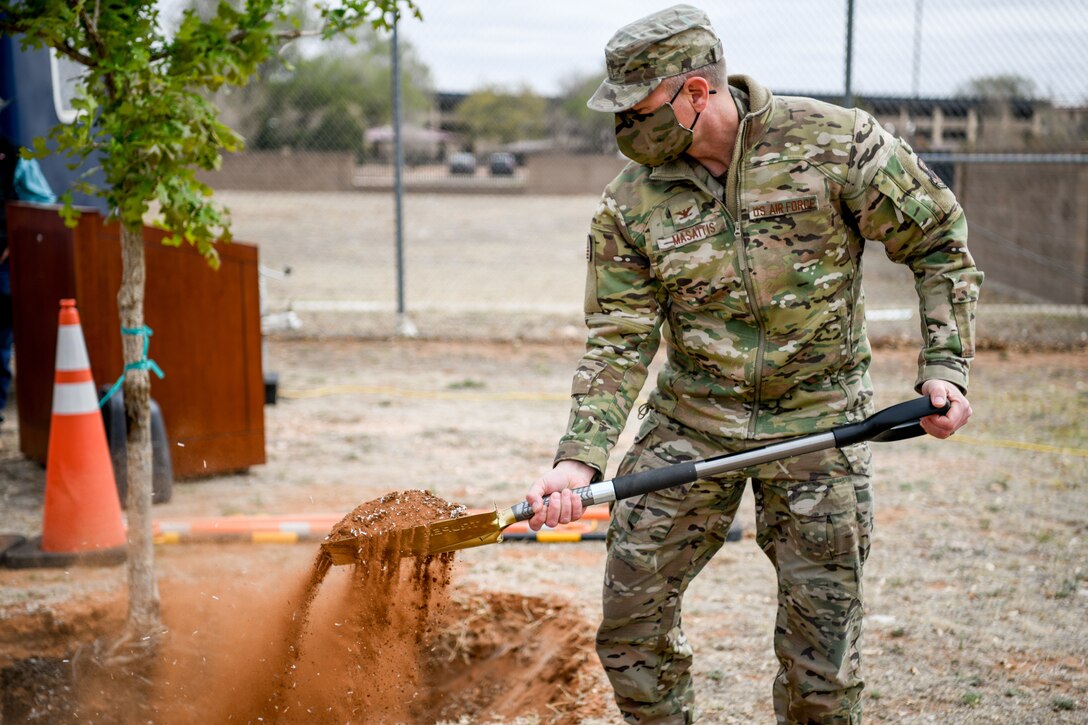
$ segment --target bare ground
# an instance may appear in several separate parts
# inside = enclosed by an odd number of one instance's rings
[[[977,360],[973,397],[976,415],[969,429],[950,442],[914,441],[883,445],[876,453],[877,532],[867,573],[868,621],[864,645],[869,719],[880,722],[1084,722],[1088,708],[1088,610],[1088,545],[1085,427],[1088,398],[1084,356],[1076,353],[1018,355],[988,351]],[[285,395],[298,395],[267,409],[269,463],[241,475],[177,484],[173,501],[156,507],[158,517],[340,511],[393,490],[427,487],[443,498],[476,507],[508,506],[521,497],[528,482],[546,468],[566,416],[566,377],[581,348],[574,344],[482,344],[447,342],[286,341],[269,344],[269,358],[282,373]],[[685,625],[695,649],[699,700],[707,722],[770,721],[769,692],[775,666],[770,646],[775,596],[772,570],[753,542],[750,501],[741,514],[748,536],[725,548],[693,585],[685,607]],[[595,627],[602,561],[600,542],[571,544],[503,544],[460,553],[453,582],[464,592],[506,592],[571,605],[581,613],[580,637]],[[94,612],[124,598],[121,569],[1,571],[2,653],[9,658],[28,655],[35,639],[91,638],[98,630]],[[225,579],[209,574],[209,567],[231,572],[235,590],[251,576],[254,595],[284,596],[276,581],[304,577],[315,546],[237,545],[164,545],[158,553],[165,598],[180,590],[212,593]],[[7,427],[3,432],[4,528],[31,535],[39,528],[42,471],[10,454],[15,434]],[[909,396],[914,354],[884,349],[874,370],[884,405]],[[64,613],[75,597],[83,613],[67,623]],[[330,385],[355,385],[370,392],[338,393]],[[593,676],[599,697],[606,697],[604,682]]]
[[[867,573],[867,623],[863,646],[868,720],[892,723],[1088,723],[1088,472],[1088,360],[1084,353],[1085,318],[1022,316],[982,322],[986,342],[972,372],[973,423],[950,441],[915,440],[876,447],[877,530]],[[542,225],[538,216],[557,205],[509,201],[500,215],[485,198],[425,199],[412,202],[423,216],[448,219],[455,237],[433,232],[429,255],[474,248],[480,256],[461,267],[446,296],[465,303],[459,311],[434,308],[416,318],[424,340],[394,339],[392,313],[303,313],[304,329],[269,338],[266,368],[280,372],[281,401],[265,409],[268,463],[240,474],[176,484],[172,501],[155,507],[156,517],[346,511],[391,491],[417,487],[471,507],[509,506],[549,464],[566,419],[569,376],[579,355],[580,241],[589,201],[570,201],[561,219]],[[603,555],[601,543],[533,544],[509,542],[459,553],[451,587],[456,623],[441,638],[442,656],[522,697],[520,722],[614,722],[606,681],[594,665],[590,642],[596,624]],[[685,628],[694,648],[698,702],[707,723],[773,722],[769,691],[776,667],[771,647],[775,594],[773,571],[752,540],[751,498],[740,514],[747,536],[724,549],[693,584],[685,603]],[[224,647],[235,628],[267,634],[248,617],[225,612],[260,603],[258,620],[272,625],[288,614],[290,594],[307,575],[317,544],[181,544],[156,548],[165,619],[174,636],[197,637],[185,653],[214,661],[211,669],[192,668],[193,676],[223,676]],[[124,570],[0,570],[0,668],[33,655],[59,656],[114,630],[124,615]],[[300,299],[387,299],[388,285],[376,297],[366,250],[308,233],[268,200],[238,218],[238,237],[261,238],[265,262],[293,265],[297,272],[269,296],[279,310]],[[40,532],[44,471],[17,455],[17,420],[0,427],[0,533],[34,534]],[[871,334],[882,341],[873,369],[881,406],[911,397],[914,362],[909,323],[874,323]],[[555,663],[556,686],[531,689],[524,660],[502,658],[536,637],[548,642],[539,659]],[[362,211],[342,202],[309,210],[330,217],[325,228],[347,229],[349,211],[388,223],[372,197],[352,197]],[[873,307],[894,308],[909,302],[911,290],[874,263]],[[483,706],[481,697],[460,722],[514,722],[516,715]],[[502,314],[487,314],[468,304],[485,289]],[[521,236],[496,231],[503,218],[508,227],[532,219]],[[529,302],[560,299],[558,309],[530,309]],[[541,250],[564,239],[557,263]],[[574,672],[563,669],[570,657],[581,663]],[[414,289],[435,292],[417,277]]]

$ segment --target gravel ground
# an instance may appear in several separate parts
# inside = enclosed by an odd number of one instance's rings
[[[1088,453],[1085,449],[1088,396],[1085,357],[1075,353],[1015,355],[984,351],[976,364],[972,427],[950,442],[912,441],[881,446],[876,453],[877,530],[867,575],[868,621],[864,652],[869,679],[868,711],[875,722],[1084,722],[1088,711],[1088,544]],[[177,484],[172,502],[155,507],[158,517],[340,511],[398,488],[427,488],[444,498],[476,507],[514,504],[532,478],[546,468],[566,417],[567,375],[580,350],[578,344],[342,341],[271,341],[268,358],[283,375],[285,399],[266,410],[269,462],[245,474]],[[751,501],[741,508],[747,538],[726,547],[697,580],[687,598],[685,624],[696,651],[696,675],[706,723],[768,722],[770,682],[775,668],[770,646],[774,606],[774,574],[752,540]],[[456,585],[562,599],[583,610],[587,629],[595,625],[603,559],[600,542],[561,545],[507,543],[462,553]],[[61,607],[73,597],[116,596],[123,583],[121,571],[1,572],[0,614]],[[6,483],[0,505],[6,529],[32,535],[39,527],[43,472],[11,455],[15,432],[4,428],[0,476]],[[875,372],[882,406],[909,397],[913,352],[880,349]],[[192,555],[181,545],[161,550],[164,577],[185,577],[189,566],[215,555],[206,548]],[[281,559],[284,577],[295,577],[309,559],[305,545]],[[237,561],[241,545],[223,546],[223,556]]]
[[[286,280],[268,280],[268,305],[280,311],[299,301],[372,301],[341,312],[300,312],[303,328],[270,336],[265,349],[267,367],[280,373],[282,401],[266,408],[268,463],[238,475],[177,483],[172,502],[155,507],[156,517],[345,511],[395,489],[422,488],[471,507],[509,506],[548,465],[566,420],[569,377],[581,350],[582,239],[595,199],[427,196],[407,198],[408,226],[408,301],[422,339],[397,339],[392,335],[391,202],[376,195],[319,195],[294,212],[268,195],[223,194],[234,209],[238,239],[260,239],[263,263],[294,270]],[[1056,313],[1050,318],[1011,313],[1010,321],[985,322],[984,344],[974,367],[972,397],[976,413],[969,428],[949,442],[918,440],[880,446],[876,453],[877,529],[867,575],[867,623],[864,643],[869,721],[894,723],[1088,723],[1088,443],[1088,359],[1084,354],[1085,318]],[[697,579],[685,600],[685,627],[696,651],[695,676],[705,723],[771,722],[770,685],[776,668],[771,650],[775,590],[773,572],[753,541],[751,498],[740,513],[747,536],[725,548]],[[603,558],[600,542],[546,545],[510,543],[462,552],[454,579],[457,587],[560,599],[583,611],[587,630],[596,624]],[[34,613],[54,636],[76,638],[92,630],[91,622],[59,624],[56,614],[79,600],[109,602],[124,596],[123,570],[0,571],[0,657],[18,652],[17,634],[3,629],[16,617]],[[160,577],[200,588],[202,573],[222,557],[225,569],[242,571],[250,559],[274,579],[305,576],[313,544],[273,549],[240,545],[159,548]],[[0,427],[0,517],[5,532],[33,535],[40,530],[44,472],[17,453],[17,420]],[[873,368],[881,406],[910,397],[915,355],[909,321],[873,323],[871,333],[882,342]],[[875,253],[867,288],[873,309],[910,307],[910,281]],[[591,687],[606,698],[601,677]],[[324,235],[323,228],[360,230]],[[302,223],[320,218],[320,229]]]

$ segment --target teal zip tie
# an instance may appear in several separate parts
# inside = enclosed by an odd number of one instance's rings
[[[120,328],[123,335],[142,335],[144,338],[142,356],[140,360],[126,365],[121,375],[106,394],[102,398],[98,404],[100,408],[120,389],[129,370],[150,370],[156,374],[159,379],[164,378],[164,373],[155,361],[148,359],[147,354],[149,349],[150,337],[154,332],[147,325],[137,328]]]

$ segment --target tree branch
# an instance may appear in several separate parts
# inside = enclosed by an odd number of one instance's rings
[[[280,40],[289,41],[304,37],[318,37],[321,35],[321,31],[315,30],[308,31],[302,30],[292,30],[288,31],[280,31],[274,36]]]
[[[48,45],[53,49],[80,64],[90,68],[94,68],[98,66],[96,59],[90,56],[84,54],[73,48],[68,45],[67,40],[57,45]]]
[[[97,56],[101,57],[105,55],[105,50],[103,42],[97,31],[95,21],[87,14],[85,5],[82,3],[78,3],[78,11],[88,37],[95,49]],[[96,18],[97,16],[97,3],[96,5]]]
[[[319,37],[322,31],[314,30],[309,31],[296,29],[290,30],[277,31],[272,36],[283,41],[289,41],[304,37]],[[247,37],[249,31],[243,30],[239,30],[228,36],[228,41],[232,44],[237,44]]]
[[[33,39],[40,41],[41,45],[35,44],[35,47],[46,47],[51,48],[80,64],[89,67],[95,67],[98,63],[91,57],[83,54],[63,42],[54,45],[46,38],[37,37]],[[21,35],[31,38],[31,33],[34,29],[32,23],[7,20],[5,15],[0,14],[0,35],[12,36]]]

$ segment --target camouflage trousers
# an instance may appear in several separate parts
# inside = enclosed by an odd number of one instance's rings
[[[774,645],[780,668],[772,689],[778,723],[860,723],[862,682],[859,647],[862,619],[862,568],[869,551],[872,522],[869,449],[865,444],[803,455],[617,502],[613,507],[607,542],[602,621],[597,636],[597,652],[611,682],[619,708],[628,723],[689,723],[695,720],[691,648],[681,627],[681,602],[687,586],[724,543],[747,481],[751,480],[756,501],[757,542],[777,570],[778,598]],[[620,474],[756,447],[757,443],[707,437],[651,412],[619,469]]]

